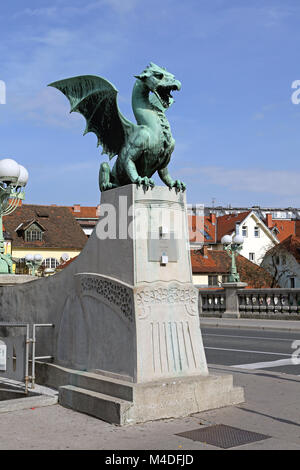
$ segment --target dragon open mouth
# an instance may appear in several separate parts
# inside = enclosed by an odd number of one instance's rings
[[[177,85],[173,85],[171,86],[161,86],[156,89],[155,94],[158,98],[162,104],[164,108],[168,108],[172,103],[173,102],[173,98],[171,92],[171,91],[175,90],[179,90],[178,89]]]

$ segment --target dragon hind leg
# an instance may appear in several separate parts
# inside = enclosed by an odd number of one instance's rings
[[[117,185],[111,182],[111,172],[108,163],[105,162],[101,164],[99,172],[99,187],[101,192],[104,191],[117,187]]]

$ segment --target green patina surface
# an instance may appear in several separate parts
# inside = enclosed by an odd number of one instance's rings
[[[232,243],[228,245],[224,245],[224,248],[227,253],[231,258],[231,271],[229,277],[229,282],[240,282],[240,277],[238,271],[237,272],[236,258],[242,249],[242,245],[240,244]]]
[[[175,90],[180,91],[181,83],[170,73],[165,69],[152,63],[138,76],[133,89],[132,98],[132,106],[137,125],[125,118],[118,108],[117,99],[117,89],[104,78],[89,75],[74,77],[55,82],[48,85],[59,89],[68,98],[71,106],[71,112],[75,111],[81,113],[86,119],[87,123],[85,133],[94,132],[98,138],[98,145],[102,145],[103,151],[110,159],[117,155],[117,159],[111,171],[107,162],[101,163],[99,175],[99,186],[102,191],[132,183],[147,187],[154,186],[153,175],[157,171],[162,181],[169,187],[181,190],[186,190],[185,184],[178,179],[174,180],[169,174],[168,166],[175,144],[165,112],[173,102],[171,92]]]

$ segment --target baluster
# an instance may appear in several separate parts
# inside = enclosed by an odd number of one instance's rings
[[[266,305],[267,313],[269,314],[273,313],[274,309],[273,295],[269,293],[268,293],[266,297]]]
[[[267,295],[263,293],[262,293],[260,294],[259,295],[259,312],[265,314],[267,309],[267,304],[266,299]]]
[[[242,313],[244,313],[246,308],[246,296],[243,294],[238,294],[239,307],[239,311]]]
[[[253,294],[251,298],[252,304],[252,313],[258,313],[259,311],[259,307],[258,296],[256,292],[255,294]]]
[[[289,313],[290,309],[288,300],[288,296],[287,293],[283,293],[281,296],[280,302],[281,304],[281,312],[284,313]]]

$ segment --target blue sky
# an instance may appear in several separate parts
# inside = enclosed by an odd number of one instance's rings
[[[165,67],[181,81],[182,89],[175,97],[176,102],[167,112],[176,144],[170,167],[171,175],[186,182],[188,202],[210,204],[214,197],[217,204],[300,207],[300,106],[292,103],[292,82],[300,79],[299,45],[300,41],[300,4],[298,0],[251,0],[97,0],[37,0],[12,0],[2,4],[0,14],[0,80],[6,81],[7,103],[0,106],[0,158],[12,157],[28,168],[30,175],[26,196],[26,203],[95,205],[99,202],[98,173],[100,162],[109,160],[96,147],[96,135],[82,136],[85,125],[84,118],[76,113],[69,115],[69,103],[61,93],[46,86],[50,82],[76,75],[92,74],[105,77],[119,89],[118,104],[124,115],[134,121],[131,106],[131,93],[135,77],[151,61]]]

